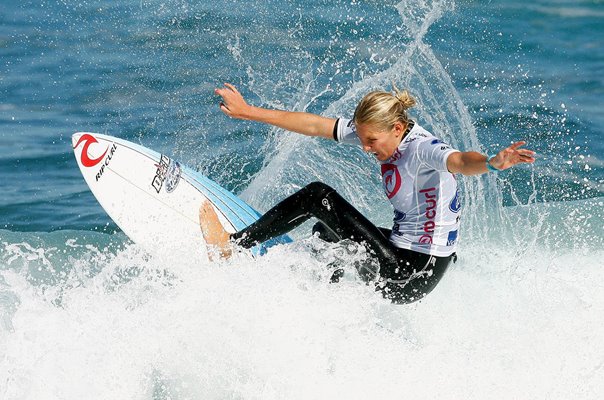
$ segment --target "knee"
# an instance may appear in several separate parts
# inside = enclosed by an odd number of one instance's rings
[[[318,234],[318,238],[322,240],[327,242],[334,243],[338,242],[343,239],[338,235],[323,222],[319,221],[315,223],[312,229],[313,236]]]
[[[302,190],[314,195],[323,196],[335,191],[333,188],[328,185],[324,183],[319,181],[315,181],[305,186]]]
[[[415,302],[422,299],[431,292],[432,292],[440,281],[448,267],[448,261],[441,261],[429,271],[423,270],[410,276],[397,276],[393,274],[388,278],[376,283],[376,290],[382,292],[383,296],[396,304],[407,304]]]
[[[400,305],[413,303],[422,299],[432,290],[432,288],[424,289],[425,290],[414,288],[406,288],[398,283],[386,282],[378,282],[375,286],[375,290],[380,292],[384,298],[389,300],[394,304],[398,304]]]

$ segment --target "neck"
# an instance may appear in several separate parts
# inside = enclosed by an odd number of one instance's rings
[[[401,140],[400,138],[399,144],[402,143],[402,142],[413,128],[415,124],[414,121],[410,120],[408,120],[406,124],[405,130],[403,134],[401,136]]]

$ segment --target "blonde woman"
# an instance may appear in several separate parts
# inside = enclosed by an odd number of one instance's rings
[[[305,135],[321,137],[359,146],[376,157],[381,167],[384,190],[394,209],[394,223],[392,229],[378,228],[366,218],[332,188],[320,182],[313,182],[276,205],[254,223],[239,232],[230,235],[222,228],[212,207],[207,203],[200,209],[200,220],[203,232],[208,244],[215,246],[223,257],[228,257],[234,245],[249,248],[285,233],[314,216],[320,221],[313,230],[324,240],[337,241],[347,239],[364,244],[378,268],[359,268],[359,274],[395,303],[408,303],[421,299],[433,289],[444,274],[455,254],[460,222],[461,204],[454,174],[473,175],[508,169],[518,163],[534,163],[534,151],[519,148],[526,142],[518,142],[492,156],[488,156],[475,152],[461,152],[450,147],[408,117],[407,110],[416,104],[409,92],[395,89],[395,94],[377,91],[367,94],[357,106],[352,119],[336,119],[303,112],[292,112],[260,108],[249,105],[233,85],[226,84],[214,92],[222,97],[220,108],[225,114],[233,118],[262,122]]]

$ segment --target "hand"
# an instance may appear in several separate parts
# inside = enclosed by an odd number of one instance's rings
[[[535,160],[534,156],[536,152],[526,149],[518,149],[527,143],[524,141],[520,141],[513,144],[507,148],[501,151],[490,161],[491,165],[499,170],[504,170],[520,163],[533,163]]]
[[[243,119],[248,119],[249,113],[251,106],[247,104],[243,97],[235,87],[228,83],[224,83],[225,87],[215,89],[215,93],[222,97],[222,101],[220,104],[221,111],[232,118]]]

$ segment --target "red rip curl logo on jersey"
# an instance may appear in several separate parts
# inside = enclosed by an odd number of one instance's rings
[[[84,141],[84,145],[82,149],[80,158],[83,166],[88,167],[93,167],[100,163],[106,155],[109,149],[108,145],[102,155],[97,158],[90,158],[88,154],[88,148],[94,143],[98,143],[97,139],[92,136],[93,135],[87,134],[83,134],[80,138],[74,147],[74,149],[78,147]]]
[[[423,230],[425,233],[419,238],[419,243],[424,244],[433,244],[433,234],[436,226],[435,221],[436,217],[437,195],[437,190],[435,187],[420,189],[420,193],[424,194],[425,200],[425,216],[426,220],[423,226]]]
[[[384,187],[388,198],[390,199],[396,195],[400,188],[402,182],[400,174],[396,165],[392,164],[382,164],[381,169]]]

